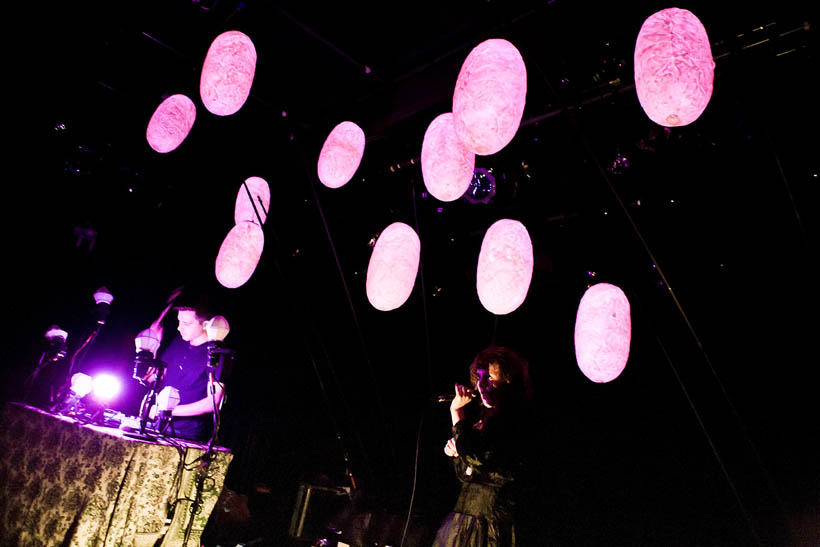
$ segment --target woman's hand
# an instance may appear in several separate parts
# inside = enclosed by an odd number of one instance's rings
[[[458,453],[456,447],[454,438],[450,438],[447,442],[444,448],[444,451],[446,455],[453,458],[458,457]]]
[[[452,423],[454,425],[464,418],[464,412],[463,407],[472,401],[474,393],[472,390],[465,386],[459,384],[455,384],[455,396],[450,406],[450,410]]]
[[[450,408],[452,410],[456,410],[462,408],[472,401],[474,393],[470,388],[459,384],[455,384],[455,396],[451,403]]]

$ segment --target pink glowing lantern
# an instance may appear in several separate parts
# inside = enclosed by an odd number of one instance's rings
[[[151,117],[146,132],[146,138],[151,148],[160,153],[166,153],[174,150],[183,142],[188,135],[194,123],[196,116],[196,109],[192,100],[183,94],[175,94],[165,99],[157,108]]]
[[[227,31],[216,37],[209,48],[202,68],[200,84],[200,95],[207,110],[216,115],[225,116],[233,114],[241,108],[248,98],[254,77],[257,58],[257,54],[253,43],[247,35],[238,31]]]
[[[255,270],[264,247],[264,235],[261,227],[252,222],[243,221],[236,224],[229,232],[223,241],[216,259],[215,266],[216,277],[220,284],[227,288],[236,288],[241,286],[249,280]]]
[[[631,319],[629,302],[622,290],[616,286],[605,283],[599,283],[587,289],[580,302],[576,318],[574,339],[576,359],[579,367],[585,376],[594,382],[602,383],[611,381],[618,377],[624,369],[629,355],[631,336]]]
[[[503,219],[494,223],[486,232],[480,250],[477,271],[477,292],[482,305],[489,311],[497,315],[507,314],[517,309],[525,299],[531,282],[533,269],[533,249],[531,239],[525,226],[520,222],[509,219]]]
[[[518,50],[508,41],[501,39],[491,39],[483,42],[473,49],[464,62],[457,79],[453,97],[453,116],[456,132],[463,145],[470,151],[479,155],[491,155],[505,147],[512,139],[518,130],[525,106],[527,85],[526,67]]]
[[[706,30],[697,17],[688,10],[676,8],[668,8],[655,13],[645,21],[638,35],[634,56],[634,73],[636,90],[640,104],[649,118],[656,123],[668,127],[684,126],[693,122],[702,114],[712,95],[715,66]]]
[[[387,311],[399,308],[409,297],[415,284],[420,258],[420,241],[415,231],[406,224],[397,221],[384,229],[378,239],[372,253],[367,270],[366,291],[368,299],[372,306],[381,311]]]
[[[318,161],[318,177],[325,186],[331,188],[338,188],[350,181],[358,168],[363,156],[365,145],[365,135],[362,129],[354,123],[349,121],[344,121],[335,127],[328,136],[321,150]]]
[[[421,154],[422,173],[424,182],[427,189],[435,198],[447,202],[456,200],[464,194],[471,183],[475,166],[475,154],[466,149],[456,135],[452,113],[444,113],[435,118],[428,128],[424,136]]]
[[[263,179],[259,177],[250,177],[240,186],[237,197],[235,207],[235,223],[238,224],[243,221],[247,221],[259,224],[259,217],[263,224],[266,220],[266,213],[269,209],[270,203],[270,191],[268,183]]]

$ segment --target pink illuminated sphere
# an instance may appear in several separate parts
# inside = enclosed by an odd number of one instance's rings
[[[115,398],[121,390],[121,381],[116,377],[109,374],[101,374],[94,377],[92,383],[94,396],[101,401],[109,401]]]
[[[266,213],[269,209],[270,203],[270,191],[268,183],[263,179],[259,177],[250,177],[240,186],[237,197],[235,207],[235,223],[238,224],[243,221],[247,221],[259,224],[259,218],[257,218],[257,212],[263,224],[266,220]]]
[[[501,39],[491,39],[483,42],[473,49],[464,62],[457,79],[453,97],[453,116],[456,132],[463,145],[470,151],[479,155],[494,154],[506,146],[513,138],[519,127],[525,106],[527,86],[527,77],[525,64],[518,50],[508,41]]]
[[[715,63],[712,56],[709,39],[704,27],[695,15],[685,9],[669,8],[655,13],[645,21],[638,35],[634,55],[634,68],[635,84],[639,102],[649,118],[656,123],[668,127],[682,126],[692,123],[702,114],[712,95]]]
[[[220,284],[227,288],[236,288],[241,286],[249,280],[256,268],[264,246],[264,235],[261,227],[252,222],[243,221],[236,224],[229,232],[223,241],[215,262],[215,274]]]
[[[421,154],[422,173],[425,186],[432,196],[440,200],[447,202],[456,200],[464,194],[471,183],[475,166],[475,154],[466,149],[456,135],[452,113],[446,113],[438,116],[430,124],[424,136]]]
[[[157,108],[151,117],[146,132],[146,138],[151,148],[160,153],[166,153],[172,151],[178,147],[188,135],[194,123],[196,116],[196,109],[192,100],[183,94],[175,94],[165,99]]]
[[[257,54],[253,43],[247,35],[238,31],[227,31],[216,37],[209,48],[202,68],[200,84],[200,95],[207,110],[216,115],[223,116],[234,114],[243,106],[249,95],[255,73]]]
[[[420,241],[415,231],[406,224],[397,221],[383,230],[376,243],[369,262],[366,281],[366,291],[368,299],[372,306],[381,311],[388,311],[400,307],[409,297],[415,284],[420,258]]]
[[[323,185],[330,188],[338,188],[350,181],[358,168],[363,156],[365,145],[365,135],[362,129],[354,123],[349,121],[344,121],[335,127],[328,136],[320,152],[317,169],[319,178]]]
[[[525,299],[531,282],[533,270],[533,249],[531,239],[525,226],[520,222],[509,219],[503,219],[494,223],[486,232],[480,250],[477,271],[477,290],[480,301],[487,310],[497,315],[507,314],[517,309]]]
[[[579,367],[585,376],[594,382],[602,383],[611,381],[618,377],[624,369],[628,359],[631,339],[631,319],[629,302],[622,290],[616,286],[605,283],[599,283],[587,289],[579,304],[576,318],[574,339],[576,359]]]

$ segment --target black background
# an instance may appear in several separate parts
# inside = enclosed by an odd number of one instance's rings
[[[155,318],[174,286],[205,291],[233,328],[226,342],[239,353],[225,408],[222,442],[236,452],[226,487],[249,498],[251,522],[222,521],[207,531],[213,542],[264,537],[270,544],[284,544],[299,482],[346,486],[345,453],[362,496],[362,510],[381,510],[402,524],[411,504],[418,529],[431,534],[452,505],[458,488],[442,450],[450,431],[447,407],[427,400],[464,380],[473,354],[493,341],[515,347],[530,359],[538,395],[539,429],[532,434],[543,439],[538,497],[529,501],[541,545],[810,545],[817,540],[820,475],[816,389],[817,123],[813,13],[781,1],[763,8],[713,2],[678,5],[697,14],[709,34],[716,63],[714,93],[704,115],[688,126],[666,130],[647,119],[635,96],[632,68],[633,43],[643,21],[664,3],[496,2],[385,4],[174,1],[31,6],[9,17],[6,53],[7,158],[4,184],[7,309],[3,350],[5,398],[12,399],[38,358],[47,326],[56,323],[69,331],[69,344],[78,344],[90,327],[94,291],[103,284],[115,295],[109,320],[81,362],[83,370],[131,374],[134,336]],[[496,36],[517,45],[528,68],[528,95],[521,127],[511,144],[493,156],[477,157],[475,166],[491,169],[498,185],[490,203],[440,202],[426,195],[419,165],[421,139],[432,118],[451,109],[452,89],[463,59],[479,42]],[[589,284],[603,281],[619,285],[631,300],[633,329],[630,359],[621,376],[607,385],[590,382],[574,364],[573,330],[578,301]],[[482,307],[475,292],[475,268],[483,234],[499,218],[515,218],[527,225],[535,250],[535,272],[526,301],[516,312],[496,318]],[[251,175],[267,179],[272,195],[264,252],[252,278],[239,289],[224,289],[213,278],[214,258],[232,222],[239,184]],[[249,34],[259,54],[251,96],[238,114],[223,118],[208,113],[198,96],[199,71],[212,38],[232,28]],[[420,273],[410,299],[397,310],[382,313],[369,306],[364,287],[371,239],[395,220],[414,226],[422,242]],[[341,189],[327,189],[316,178],[317,155],[329,130],[344,119],[357,122],[368,137],[363,161],[353,180]],[[172,153],[158,154],[145,143],[147,121],[164,96],[185,92],[197,105],[197,119],[187,140]],[[131,380],[118,407],[133,415],[141,388]],[[75,226],[97,232],[93,247],[76,237]],[[629,167],[610,169],[620,153]]]

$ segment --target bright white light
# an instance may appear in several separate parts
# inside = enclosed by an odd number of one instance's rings
[[[93,389],[94,397],[99,400],[105,402],[112,400],[121,391],[121,384],[119,379],[109,374],[101,374],[94,377],[93,382]]]

